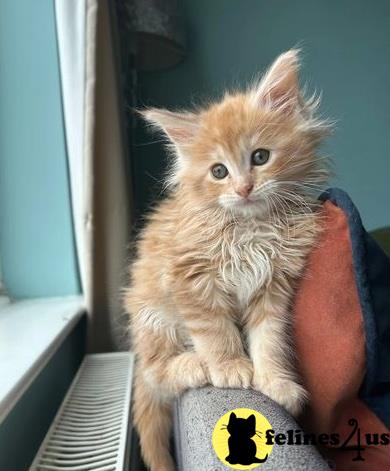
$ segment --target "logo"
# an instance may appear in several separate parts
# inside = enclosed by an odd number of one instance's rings
[[[262,464],[266,462],[273,449],[273,444],[266,444],[265,431],[273,428],[268,420],[261,414],[255,410],[243,408],[239,408],[228,412],[219,419],[215,425],[212,437],[212,442],[215,453],[224,465],[233,469],[246,470],[258,468]]]
[[[239,408],[230,411],[221,417],[215,425],[212,437],[212,443],[216,454],[224,465],[233,469],[246,470],[258,468],[269,458],[274,446],[324,446],[346,452],[351,452],[351,461],[365,461],[364,454],[366,447],[381,447],[390,445],[390,433],[362,433],[357,419],[353,418],[348,420],[348,424],[352,429],[347,437],[341,437],[339,433],[308,433],[298,429],[292,429],[280,431],[274,430],[268,420],[260,413],[251,409]]]

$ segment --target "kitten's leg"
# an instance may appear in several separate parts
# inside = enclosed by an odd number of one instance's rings
[[[195,348],[198,354],[207,365],[211,382],[214,386],[222,388],[250,388],[253,375],[253,367],[252,363],[245,353],[240,332],[234,322],[224,313],[200,311],[198,309],[189,311],[187,306],[182,310],[186,318],[186,326]]]
[[[289,297],[274,284],[267,291],[260,299],[251,306],[248,319],[247,332],[250,355],[253,361],[254,367],[253,387],[262,392],[281,405],[295,417],[300,414],[307,399],[307,393],[300,384],[293,365],[293,351],[291,339],[291,325],[288,304]]]
[[[133,406],[134,422],[140,438],[142,456],[151,471],[175,471],[174,463],[169,450],[172,421],[171,411],[174,398],[186,389],[193,387],[199,387],[208,383],[207,371],[199,356],[194,352],[182,350],[182,346],[176,343],[170,334],[162,330],[156,331],[143,327],[135,337],[134,342],[134,348],[137,354],[136,373],[134,388],[134,402]]]

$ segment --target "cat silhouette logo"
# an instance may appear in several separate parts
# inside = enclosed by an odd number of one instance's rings
[[[215,425],[212,437],[212,443],[216,454],[220,460],[224,465],[233,469],[246,470],[260,467],[268,458],[273,449],[273,445],[267,445],[265,441],[265,431],[273,428],[268,420],[261,414],[255,410],[243,408],[239,408],[228,412],[219,419]]]

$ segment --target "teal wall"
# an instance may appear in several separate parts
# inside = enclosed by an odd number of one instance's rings
[[[16,298],[75,294],[79,288],[72,228],[60,86],[53,1],[19,0],[1,0],[0,5],[0,255],[3,279],[11,296]]]
[[[272,62],[279,53],[298,44],[305,51],[302,78],[315,88],[323,91],[323,113],[338,121],[334,134],[323,150],[332,156],[338,176],[332,183],[348,191],[358,206],[368,229],[390,224],[390,213],[387,208],[390,201],[390,2],[386,0],[272,0],[185,0],[183,6],[189,34],[188,58],[178,66],[168,71],[141,74],[141,104],[175,107],[188,105],[193,101],[218,95],[224,87],[244,83]],[[139,134],[135,167],[137,179],[136,193],[143,209],[146,201],[153,197],[155,185],[153,176],[159,178],[164,164],[160,145],[143,145],[152,139],[144,135],[142,129]]]

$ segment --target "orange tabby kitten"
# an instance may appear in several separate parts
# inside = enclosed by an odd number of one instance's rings
[[[137,358],[134,399],[134,421],[140,436],[143,458],[152,471],[173,471],[174,464],[169,452],[172,400],[187,388],[199,387],[208,383],[221,388],[255,388],[282,405],[293,415],[299,414],[306,399],[306,392],[299,382],[294,368],[290,342],[291,322],[289,308],[295,285],[319,230],[319,212],[314,193],[328,176],[322,161],[314,152],[327,130],[327,124],[313,116],[319,100],[305,100],[299,90],[298,75],[299,60],[297,51],[291,50],[280,56],[261,80],[247,91],[226,95],[221,102],[199,111],[184,112],[150,109],[142,113],[146,120],[166,134],[172,150],[174,162],[168,180],[171,194],[156,207],[138,242],[138,256],[131,268],[131,285],[126,294],[126,308],[130,315],[134,349]]]

